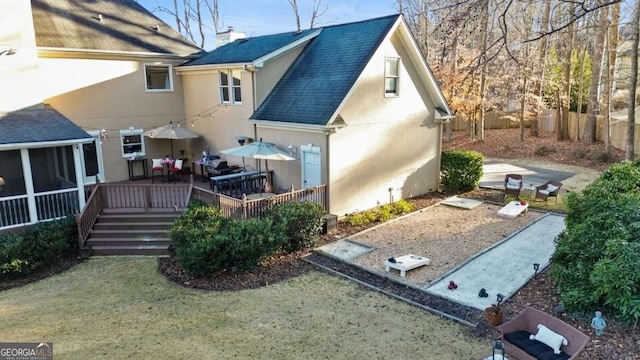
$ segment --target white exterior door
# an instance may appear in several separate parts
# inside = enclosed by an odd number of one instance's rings
[[[96,183],[96,179],[99,178],[101,182],[104,182],[104,168],[101,145],[100,138],[100,131],[89,131],[88,133],[94,137],[94,141],[91,143],[82,144],[82,150],[80,153],[82,158],[83,170],[83,176],[84,184],[92,184]]]
[[[310,145],[303,145],[300,147],[301,151],[302,173],[302,181],[301,188],[304,189],[321,185],[321,158],[320,147]]]

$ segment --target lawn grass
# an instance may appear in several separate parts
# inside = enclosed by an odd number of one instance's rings
[[[323,273],[314,271],[302,276],[263,288],[233,292],[207,292],[183,288],[168,281],[158,273],[156,259],[151,257],[106,257],[92,259],[61,274],[23,287],[0,292],[0,340],[7,342],[53,342],[55,359],[223,359],[228,358],[251,359],[423,359],[427,358],[476,359],[491,351],[488,341],[472,336],[469,328]]]

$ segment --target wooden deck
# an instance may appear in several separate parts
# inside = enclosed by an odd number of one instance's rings
[[[325,212],[328,208],[326,200],[326,186],[322,185],[317,187],[278,194],[248,198],[244,193],[238,198],[211,191],[206,183],[189,181],[165,183],[154,182],[150,178],[137,180],[99,184],[87,187],[87,200],[86,205],[82,212],[76,215],[76,221],[78,228],[78,239],[81,249],[89,244],[87,240],[95,230],[95,226],[102,214],[108,213],[113,214],[121,213],[131,217],[146,217],[154,213],[182,213],[191,200],[199,200],[219,207],[224,217],[236,219],[259,217],[269,208],[282,203],[310,201],[320,204]],[[123,239],[118,239],[119,243],[125,243]],[[126,236],[126,231],[121,233],[122,237]]]

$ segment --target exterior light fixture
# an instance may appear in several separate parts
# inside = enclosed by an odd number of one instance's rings
[[[534,277],[536,277],[538,273],[540,266],[540,264],[538,263],[534,263],[533,265],[534,273]]]
[[[492,352],[492,359],[495,360],[504,360],[505,350],[504,344],[502,343],[500,339],[496,339],[493,341]]]

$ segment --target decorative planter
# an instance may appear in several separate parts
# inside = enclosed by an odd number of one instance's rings
[[[502,324],[503,319],[503,315],[500,309],[494,306],[490,306],[484,310],[484,314],[486,319],[490,324],[494,326],[498,326]]]
[[[90,257],[91,253],[91,246],[85,246],[87,245],[80,247],[80,255],[82,259],[87,259]]]

